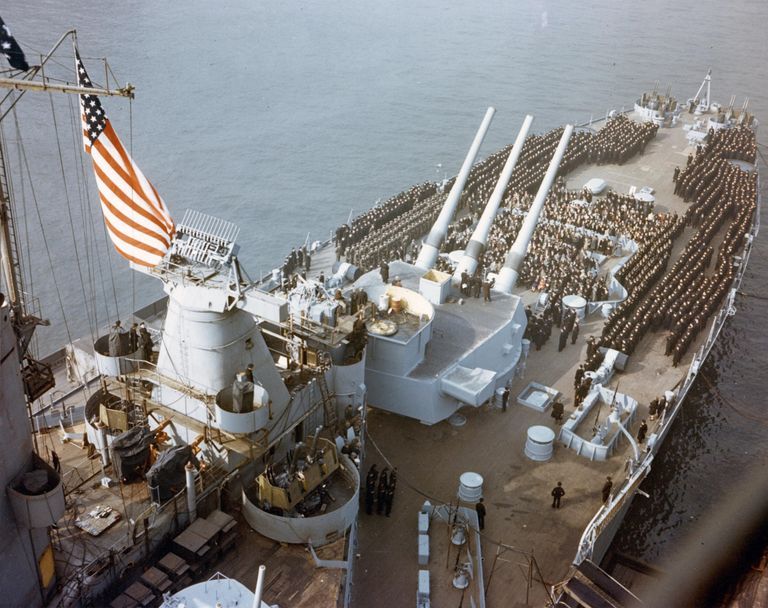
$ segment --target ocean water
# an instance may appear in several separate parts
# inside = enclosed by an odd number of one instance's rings
[[[129,0],[115,3],[31,0],[4,8],[2,15],[34,63],[34,54],[48,50],[62,32],[75,26],[82,54],[94,80],[104,80],[97,58],[106,56],[119,79],[136,85],[136,100],[102,99],[115,128],[179,221],[188,207],[238,223],[241,260],[253,277],[274,268],[293,244],[323,239],[346,218],[415,183],[455,174],[488,105],[498,110],[480,155],[487,154],[512,141],[526,112],[534,114],[536,133],[626,106],[657,81],[682,100],[694,95],[709,67],[713,72],[713,98],[726,104],[735,93],[737,106],[749,95],[751,109],[764,123],[768,117],[768,4],[759,0],[647,2],[522,0],[449,3],[432,0],[285,2],[244,1],[163,3]],[[25,156],[18,156],[15,123],[5,126],[27,273],[26,287],[33,292],[52,327],[39,330],[37,347],[42,354],[160,297],[159,284],[130,270],[105,241],[91,169],[86,164],[87,188],[81,189],[76,109],[70,97],[27,94],[17,113]],[[713,388],[700,380],[649,479],[659,500],[637,500],[619,542],[623,550],[648,561],[658,560],[714,502],[712,487],[726,486],[752,465],[764,465],[768,456],[761,385],[768,337],[766,306],[768,270],[765,236],[760,237],[737,306],[740,313],[730,321],[705,370]]]

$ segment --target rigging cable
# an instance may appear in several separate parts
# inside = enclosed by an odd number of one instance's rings
[[[80,210],[80,216],[83,220],[84,253],[85,251],[88,288],[90,293],[93,315],[91,333],[96,333],[98,329],[98,303],[96,299],[96,286],[91,253],[92,243],[89,232],[89,222],[85,222],[85,218],[89,217],[88,212],[88,206],[86,202],[84,193],[85,175],[82,165],[82,160],[79,149],[81,138],[79,127],[80,121],[76,115],[74,109],[73,96],[68,96],[73,148],[73,158],[75,165],[75,174],[80,170],[81,177],[75,180],[77,187]]]
[[[129,97],[128,101],[129,103],[129,154],[132,159],[133,157],[133,126],[132,105],[133,99]],[[131,312],[132,318],[136,311],[136,307],[135,272],[131,272]]]
[[[68,322],[64,310],[63,302],[52,260],[44,225],[40,211],[38,202],[32,180],[30,178],[30,189],[43,240],[59,305],[62,317],[68,340],[71,344],[72,338]],[[26,171],[27,175],[31,177],[31,173],[19,125],[18,116],[14,108],[13,113],[18,145],[23,162],[23,167]]]
[[[86,236],[90,233],[89,259],[95,257],[99,283],[101,287],[106,318],[110,318],[109,300],[102,268],[102,257],[98,251],[97,229],[94,225],[96,214],[91,213],[91,206],[90,191],[86,185],[81,192],[81,216],[90,220],[84,224]],[[75,158],[79,165],[82,182],[78,179],[78,184],[88,184],[88,180],[82,153],[81,124],[81,118],[74,112],[74,103],[70,104],[72,121],[75,153]],[[94,299],[95,318],[96,328],[99,328],[98,313],[98,306],[95,305],[97,286],[96,276],[92,271],[93,265],[90,261],[89,271],[92,275],[92,292]]]
[[[108,235],[105,222],[101,221],[104,242],[104,246],[106,249],[104,260],[108,268],[113,300],[115,307],[115,319],[119,319],[120,317],[116,286],[114,274],[113,265],[109,262],[110,258],[110,250],[115,250],[108,245],[111,241]],[[96,256],[100,278],[104,287],[104,279],[101,266],[101,256],[97,254]],[[105,305],[107,317],[110,317],[108,297],[106,293],[106,288],[104,288]],[[79,147],[79,155],[84,178],[85,180],[85,169],[82,160],[83,148]],[[89,213],[86,217],[91,217],[93,222],[93,214]],[[96,233],[94,228],[94,242],[97,242],[95,235]],[[81,122],[78,120],[77,124],[81,126]],[[90,197],[87,193],[88,200],[90,203]],[[108,319],[107,324],[111,323]]]
[[[24,211],[23,215],[24,221],[25,243],[25,259],[18,260],[22,269],[22,275],[30,293],[34,293],[33,285],[32,258],[30,251],[30,245],[29,230],[26,209],[26,195],[24,174],[21,170],[22,165],[20,152],[17,145],[18,161],[18,166],[20,171],[21,193],[21,206]],[[9,205],[13,205],[12,211],[16,220],[18,220],[18,215],[15,211],[15,205],[12,204],[15,197],[11,198],[11,191],[15,192],[10,171],[6,171],[7,185],[8,192],[5,193]],[[3,132],[3,149],[7,152],[8,148],[5,144],[5,138]],[[28,277],[24,277],[25,269]]]
[[[116,291],[115,281],[113,268],[111,263],[107,263],[110,279],[115,308],[115,316],[118,320],[120,317],[118,302]],[[104,239],[105,246],[109,249],[109,243],[112,241],[108,235],[105,222],[101,222],[103,231]]]
[[[53,94],[49,92],[49,97],[58,154],[64,189],[64,193],[67,206],[67,212],[76,262],[82,293],[84,306],[89,325],[91,328],[91,338],[95,343],[96,337],[93,331],[92,317],[89,309],[79,254],[72,215],[71,202],[65,170],[61,143],[53,98]]]

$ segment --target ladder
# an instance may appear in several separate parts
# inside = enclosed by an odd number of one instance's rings
[[[0,229],[2,233],[0,237],[4,242],[3,247],[3,257],[8,256],[5,262],[6,266],[5,270],[8,294],[11,299],[11,304],[17,308],[16,313],[23,313],[23,279],[19,259],[19,254],[17,238],[5,161],[5,150],[4,141],[0,141]]]
[[[319,374],[318,383],[323,403],[324,415],[324,426],[335,431],[338,420],[334,395],[331,395],[328,388],[324,371]]]

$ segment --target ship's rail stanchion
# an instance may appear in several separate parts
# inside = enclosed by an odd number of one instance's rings
[[[191,386],[181,381],[167,376],[159,372],[155,363],[143,359],[133,358],[125,358],[129,361],[136,363],[137,367],[136,371],[126,374],[126,378],[134,378],[140,380],[145,380],[159,387],[166,387],[185,394],[202,402],[210,409],[215,397]]]

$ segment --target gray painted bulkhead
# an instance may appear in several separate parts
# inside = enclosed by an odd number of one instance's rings
[[[369,394],[369,402],[375,407],[420,420],[426,424],[434,424],[449,417],[462,406],[468,405],[441,391],[441,379],[452,370],[453,366],[440,371],[437,375],[429,377],[412,374],[403,376],[397,374],[398,345],[406,366],[412,363],[411,357],[423,346],[416,340],[424,336],[431,336],[431,322],[425,327],[429,332],[423,331],[413,337],[409,343],[397,345],[393,340],[375,336],[369,336],[368,364],[365,379]],[[509,320],[458,360],[456,364],[470,368],[480,368],[495,371],[495,388],[502,387],[513,374],[522,352],[522,339],[526,324],[526,316],[520,298],[513,298]],[[393,363],[392,368],[385,368],[382,362]],[[440,315],[439,308],[435,314]]]
[[[33,455],[32,436],[26,409],[26,404],[16,346],[16,337],[10,321],[9,306],[7,302],[0,306],[0,403],[4,405],[0,410],[0,482],[2,489],[0,500],[0,538],[2,542],[2,559],[0,563],[0,587],[15,605],[35,607],[43,605],[43,597],[38,578],[38,561],[50,543],[48,527],[25,529],[15,518],[7,490],[8,485],[18,474],[31,468]],[[55,575],[49,585],[55,585],[56,579]]]

